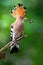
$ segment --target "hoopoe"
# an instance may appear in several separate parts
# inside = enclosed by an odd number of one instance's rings
[[[15,22],[11,24],[11,40],[14,41],[18,38],[23,35],[24,27],[24,18],[26,14],[26,7],[23,7],[22,4],[18,4],[18,6],[13,8],[15,9],[11,11],[11,15],[16,18],[16,21]],[[12,44],[10,49],[10,53],[18,52],[19,50],[19,45],[17,41],[15,45],[13,44],[15,43]]]
[[[17,19],[16,20],[15,22],[11,24],[11,33],[10,31],[11,35],[11,41],[3,47],[0,49],[0,58],[5,58],[5,51],[8,50],[6,49],[10,47],[10,52],[11,54],[15,52],[18,52],[19,50],[19,46],[18,41],[23,38],[27,37],[27,35],[23,35],[24,27],[24,19],[29,21],[31,24],[32,22],[33,21],[27,18],[25,18],[26,12],[26,8],[21,5],[23,4],[18,4],[18,6],[16,8],[14,5],[14,10],[11,11],[12,16]]]

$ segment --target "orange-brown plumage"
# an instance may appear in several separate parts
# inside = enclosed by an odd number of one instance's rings
[[[12,15],[16,18],[18,16],[24,17],[26,13],[26,8],[25,10],[22,6],[18,6],[20,7],[17,7],[17,9],[11,11],[13,12]]]

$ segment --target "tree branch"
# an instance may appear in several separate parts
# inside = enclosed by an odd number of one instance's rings
[[[2,48],[0,50],[0,58],[5,58],[5,51],[9,48],[12,43],[15,43],[23,38],[27,37],[27,35],[23,35],[15,41],[11,41]]]

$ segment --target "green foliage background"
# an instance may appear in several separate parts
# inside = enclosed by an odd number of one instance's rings
[[[20,51],[16,54],[11,55],[10,52],[9,48],[6,52],[7,53],[6,56],[6,61],[0,59],[0,65],[43,65],[43,0],[0,0],[0,48],[1,48],[10,41],[10,27],[11,23],[15,21],[16,20],[12,17],[10,11],[11,13],[11,9],[13,9],[15,4],[16,6],[18,3],[22,3],[24,7],[25,6],[27,8],[27,12],[26,17],[32,20],[34,22],[32,24],[28,23],[30,22],[24,21],[24,33],[30,35],[28,37],[20,41]]]

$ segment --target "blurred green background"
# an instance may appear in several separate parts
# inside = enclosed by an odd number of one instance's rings
[[[43,65],[43,0],[0,0],[0,48],[1,48],[10,41],[10,27],[11,23],[15,21],[16,20],[12,17],[14,16],[11,16],[11,9],[13,9],[15,4],[16,6],[18,3],[22,3],[24,7],[25,6],[27,8],[27,12],[26,17],[32,20],[33,22],[31,25],[28,21],[24,21],[24,34],[28,34],[29,36],[28,37],[21,40],[20,43],[20,50],[16,55],[16,53],[11,55],[10,52],[9,48],[6,52],[6,61],[1,59],[0,60],[0,65]]]

